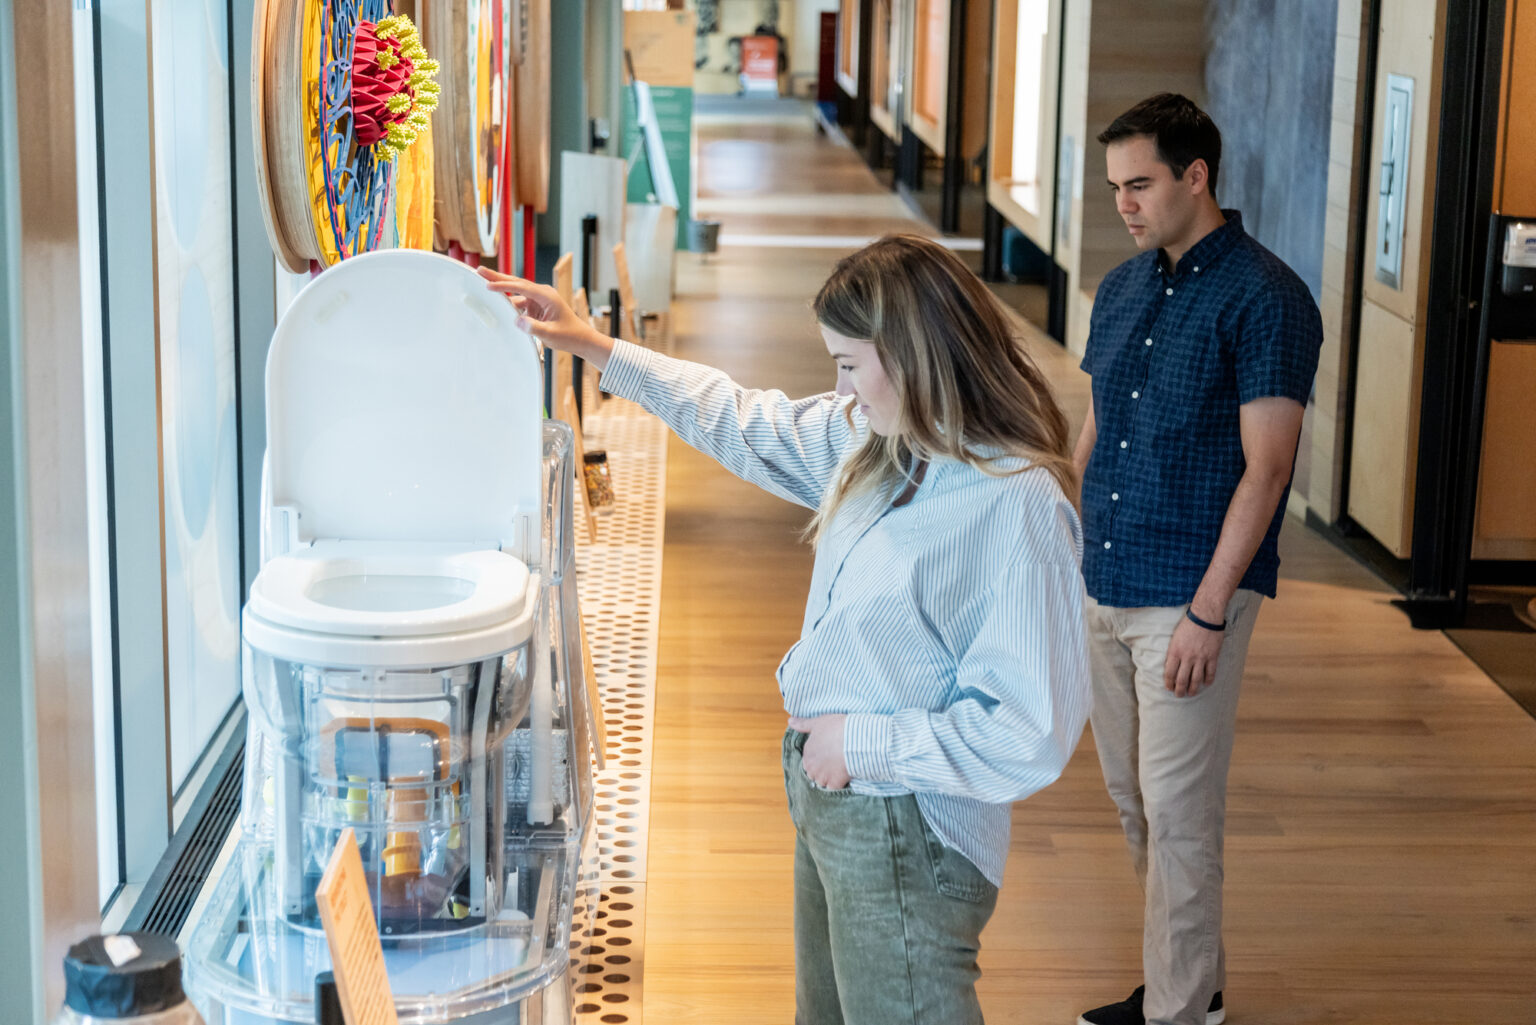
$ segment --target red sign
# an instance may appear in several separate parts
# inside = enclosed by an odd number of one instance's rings
[[[778,40],[771,36],[748,36],[741,39],[742,80],[748,89],[768,87],[776,92],[778,79]]]

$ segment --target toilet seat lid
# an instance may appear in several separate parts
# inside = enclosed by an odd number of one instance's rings
[[[286,536],[298,545],[323,539],[465,542],[505,546],[539,536],[541,477],[542,373],[535,343],[517,324],[516,310],[465,265],[438,254],[400,248],[358,255],[323,271],[297,296],[276,327],[267,359],[268,509],[288,512]]]
[[[528,614],[530,573],[525,565],[515,557],[493,549],[467,549],[461,545],[434,543],[322,542],[267,561],[252,584],[247,612],[268,624],[309,632],[348,637],[420,637],[461,633],[525,620]]]

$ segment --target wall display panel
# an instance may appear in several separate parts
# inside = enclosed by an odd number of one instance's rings
[[[850,98],[858,97],[859,51],[859,37],[863,27],[860,21],[861,0],[841,0],[839,10],[838,32],[836,48],[837,60],[835,75],[837,83]]]
[[[424,34],[427,50],[441,62],[439,104],[434,116],[434,200],[438,241],[444,247],[455,243],[466,251],[492,256],[496,253],[504,168],[502,154],[506,101],[515,4],[504,0],[426,0]],[[520,19],[519,29],[527,28],[525,20]]]
[[[530,207],[540,214],[546,212],[549,203],[551,118],[550,93],[552,48],[550,0],[505,0],[511,11],[513,119],[509,158],[513,166],[513,191],[517,204]]]
[[[907,36],[906,23],[911,13],[911,0],[875,0],[873,22],[874,33],[871,44],[871,119],[892,142],[900,142],[900,117],[904,87],[906,44]]]
[[[936,154],[944,156],[945,144],[950,15],[950,0],[915,0],[912,8],[911,69],[911,87],[908,122],[913,132]]]
[[[154,105],[153,131],[162,471],[165,547],[165,617],[171,785],[178,788],[239,693],[240,511],[238,506],[233,271],[227,60],[229,32],[223,0],[155,0],[151,7],[151,57]]]
[[[1392,239],[1401,239],[1400,272],[1392,283],[1373,273],[1368,260],[1359,296],[1360,336],[1350,466],[1348,514],[1398,558],[1411,557],[1424,349],[1424,316],[1428,300],[1428,250],[1434,191],[1431,186],[1437,151],[1442,47],[1437,28],[1443,21],[1443,6],[1435,0],[1417,0],[1381,10],[1371,154],[1366,173],[1379,183],[1389,178],[1405,192],[1400,223],[1390,227]],[[1390,80],[1413,82],[1412,107],[1401,161],[1388,158]],[[1367,203],[1364,244],[1374,249],[1383,226],[1381,201]]]
[[[1506,59],[1505,76],[1501,91],[1501,118],[1495,200],[1498,211],[1511,216],[1536,217],[1536,0],[1508,0],[1506,11]]]
[[[1044,251],[1053,252],[1052,208],[1057,160],[1057,110],[1060,85],[1061,0],[996,0],[995,17],[992,144],[988,188],[988,201]]]

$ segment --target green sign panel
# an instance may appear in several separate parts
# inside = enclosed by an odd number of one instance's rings
[[[691,173],[693,90],[687,87],[652,86],[650,91],[668,162],[678,195],[680,206],[677,219],[677,248],[687,249],[687,229],[693,213],[693,185]],[[640,140],[632,90],[625,89],[624,156],[636,154],[628,178],[627,201],[634,203],[657,202],[645,150]]]

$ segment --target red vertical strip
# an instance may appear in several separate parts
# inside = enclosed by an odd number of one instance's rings
[[[521,206],[523,220],[524,236],[524,254],[522,276],[529,281],[536,280],[536,258],[535,209],[530,205]]]

